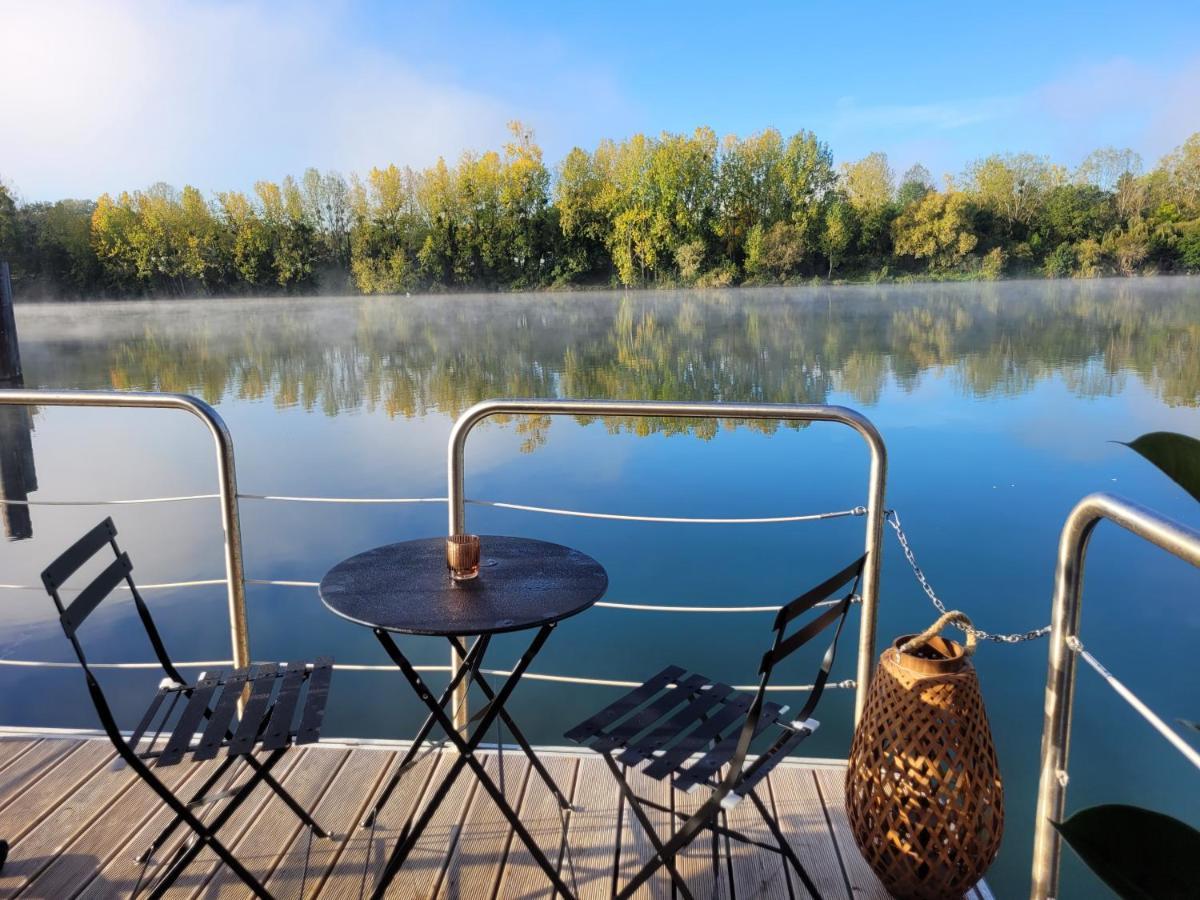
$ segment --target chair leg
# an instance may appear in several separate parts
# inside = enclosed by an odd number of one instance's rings
[[[317,837],[328,838],[329,834],[321,828],[312,817],[278,781],[266,771],[262,769],[262,765],[251,755],[247,755],[246,760],[250,767],[261,774],[264,781],[272,790]]]
[[[202,822],[188,823],[198,837],[172,864],[168,871],[160,878],[150,896],[151,900],[162,897],[179,876],[206,845],[224,862],[255,895],[263,900],[274,900],[272,896],[260,882],[233,854],[217,837],[217,833],[248,797],[263,778],[283,756],[285,750],[281,749],[274,752],[237,792],[214,819],[212,823],[207,825]]]
[[[678,849],[668,853],[665,847],[641,805],[640,799],[629,785],[625,773],[613,759],[609,753],[603,753],[603,758],[619,784],[622,792],[631,809],[655,850],[655,854],[616,896],[620,898],[630,897],[655,871],[665,866],[684,900],[694,900],[693,895],[675,865],[675,860]]]
[[[822,900],[822,895],[813,882],[782,832],[776,820],[758,796],[755,790],[751,789],[748,794],[758,810],[760,815],[768,826],[779,845],[780,851],[788,860],[813,900]]]
[[[187,802],[187,806],[191,807],[201,802],[211,789],[236,761],[236,757],[226,757],[213,772],[196,790]],[[166,842],[184,820],[182,816],[177,815],[159,834],[144,851],[134,859],[139,863],[146,863]]]

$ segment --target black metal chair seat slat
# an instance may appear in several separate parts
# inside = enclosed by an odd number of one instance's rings
[[[688,704],[677,713],[640,737],[627,743],[623,753],[616,759],[624,765],[635,765],[664,749],[707,715],[709,711],[733,692],[733,687],[719,682],[709,684],[692,695]]]
[[[661,692],[649,703],[617,725],[598,736],[591,743],[591,749],[601,752],[626,746],[629,740],[649,728],[659,723],[662,719],[688,700],[709,681],[705,677],[697,674],[691,674]]]
[[[148,608],[132,578],[132,563],[116,544],[117,531],[110,517],[93,528],[44,569],[41,578],[85,675],[89,693],[103,728],[123,763],[153,790],[175,816],[137,859],[146,865],[182,824],[195,835],[163,863],[147,888],[153,896],[162,896],[203,849],[211,850],[260,899],[272,896],[219,838],[217,831],[259,784],[267,785],[316,836],[329,836],[270,772],[292,744],[317,742],[329,691],[333,660],[323,656],[313,664],[293,663],[283,673],[275,663],[203,674],[197,683],[187,684],[172,662]],[[80,639],[81,625],[124,582],[164,677],[129,739],[122,734],[96,674],[90,667]],[[196,787],[189,779],[190,800],[178,796],[157,775],[154,769],[177,764],[190,754],[194,760],[212,759],[223,747],[228,753]],[[60,593],[64,584],[107,546],[115,557],[67,604]],[[240,759],[249,777],[238,786],[213,790]],[[192,811],[195,807],[225,800],[224,809],[207,822]],[[251,693],[236,727],[231,731],[239,700],[248,684]],[[261,760],[251,754],[261,740],[266,752]],[[133,891],[136,897],[146,871],[144,866]],[[299,706],[300,729],[291,729]]]
[[[233,671],[225,682],[220,696],[209,717],[199,743],[193,753],[193,760],[200,761],[214,758],[226,739],[230,724],[237,709],[237,702],[251,673],[251,668],[240,668]]]
[[[696,786],[707,782],[709,778],[717,774],[718,770],[732,758],[737,748],[739,732],[744,720],[737,722],[737,726],[726,733],[724,737],[699,760],[676,775],[674,784],[676,789],[687,792]],[[772,704],[764,708],[753,733],[756,739],[770,727],[777,724],[785,708]]]
[[[656,758],[643,770],[643,774],[655,780],[660,780],[675,773],[686,761],[709,745],[714,739],[718,739],[738,723],[743,722],[751,705],[751,698],[743,694],[737,694],[729,699],[720,709],[694,729],[688,732]]]
[[[678,666],[669,666],[598,713],[566,732],[565,737],[570,740],[582,743],[603,730],[607,725],[611,724],[647,701],[686,671]]]
[[[308,693],[295,741],[298,746],[317,742],[325,713],[332,673],[333,660],[330,656],[317,657],[308,678]]]
[[[269,718],[262,741],[262,750],[274,750],[287,745],[291,732],[291,725],[301,689],[306,679],[306,667],[304,663],[289,663],[280,685],[277,699],[269,712]]]
[[[225,678],[218,672],[208,675],[194,685],[175,685],[158,690],[131,743],[135,746],[153,722],[166,695],[173,693],[188,699],[175,722],[165,748],[157,749],[154,740],[142,755],[160,766],[176,765],[189,754],[197,761],[212,759],[224,748],[230,756],[244,755],[256,750],[275,751],[292,744],[317,743],[327,700],[332,664],[330,657],[322,657],[314,663],[294,662],[281,669],[274,663],[234,670]],[[247,684],[251,685],[251,695],[243,714],[231,733],[238,702]],[[172,715],[168,707],[159,728],[165,728]],[[299,727],[293,727],[298,711],[301,721]]]
[[[190,748],[192,739],[208,711],[210,699],[221,683],[222,672],[218,670],[202,679],[191,691],[188,702],[179,718],[164,750],[158,760],[159,766],[168,766],[179,762]]]

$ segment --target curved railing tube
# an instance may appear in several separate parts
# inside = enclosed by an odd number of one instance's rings
[[[26,389],[0,390],[0,405],[76,407],[174,409],[185,411],[199,418],[207,427],[215,444],[224,540],[224,550],[233,660],[236,667],[244,667],[250,664],[250,655],[245,596],[245,585],[235,463],[233,442],[225,422],[209,404],[191,395],[145,392],[103,391],[70,391]]]
[[[1057,896],[1061,853],[1061,837],[1052,825],[1064,816],[1073,699],[1077,661],[1070,643],[1078,639],[1083,573],[1089,539],[1098,522],[1105,519],[1200,568],[1200,533],[1131,501],[1100,492],[1083,498],[1070,513],[1061,531],[1055,577],[1041,753],[1041,763],[1034,834],[1031,900],[1046,900]]]
[[[827,421],[843,424],[855,430],[867,443],[871,457],[869,473],[865,546],[867,557],[862,584],[862,606],[859,637],[855,707],[855,723],[861,717],[875,660],[876,623],[883,528],[887,461],[885,444],[875,426],[857,411],[842,406],[742,403],[593,400],[498,399],[484,401],[466,410],[455,422],[449,437],[448,462],[449,534],[464,533],[466,522],[464,476],[466,440],[471,430],[483,419],[496,415],[557,415],[808,421]],[[456,720],[466,717],[466,697],[455,697]]]

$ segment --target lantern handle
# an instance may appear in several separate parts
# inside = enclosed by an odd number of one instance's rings
[[[925,645],[947,625],[953,622],[961,623],[966,636],[964,650],[964,655],[969,657],[975,652],[977,637],[972,621],[963,611],[951,610],[945,613],[923,632],[913,637],[897,649],[898,654],[908,652]]]

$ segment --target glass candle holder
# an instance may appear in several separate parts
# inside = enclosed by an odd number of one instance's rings
[[[480,539],[478,535],[450,535],[446,541],[446,561],[452,578],[457,581],[464,581],[476,578],[479,574],[480,562]]]

